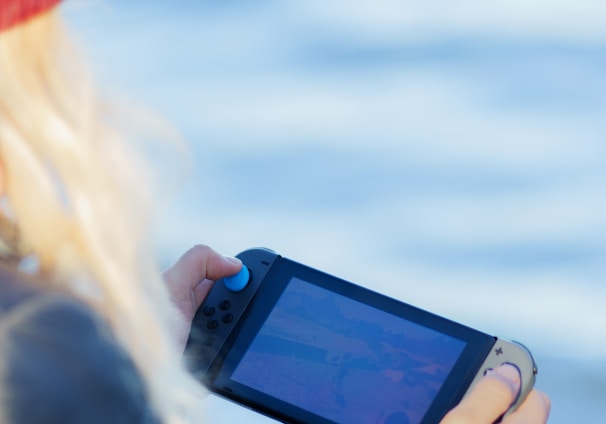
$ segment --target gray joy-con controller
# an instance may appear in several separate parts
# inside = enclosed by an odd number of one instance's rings
[[[501,365],[507,364],[511,365],[517,369],[520,375],[521,387],[515,400],[504,415],[505,416],[516,410],[518,406],[522,403],[534,386],[538,370],[532,354],[525,346],[518,342],[505,340],[497,338],[495,343],[476,375],[465,395],[466,396],[470,393],[481,378],[489,372]]]

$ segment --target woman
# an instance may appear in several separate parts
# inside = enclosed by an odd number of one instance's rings
[[[2,199],[0,234],[3,242],[1,284],[0,371],[2,375],[0,394],[0,422],[126,422],[181,421],[184,409],[200,392],[196,383],[181,369],[180,358],[193,314],[209,286],[207,282],[196,285],[207,278],[215,279],[239,271],[239,261],[226,259],[204,247],[193,248],[167,272],[168,287],[158,272],[147,236],[151,196],[141,176],[149,173],[135,160],[134,147],[106,122],[112,119],[103,109],[66,39],[55,5],[58,0],[34,1],[0,0],[0,195]],[[29,264],[31,276],[19,271]]]
[[[68,423],[85,422],[181,422],[202,391],[182,367],[180,358],[193,316],[215,279],[238,272],[242,264],[238,260],[224,257],[205,246],[195,246],[163,274],[158,271],[148,237],[152,186],[146,177],[151,174],[128,137],[114,127],[116,120],[99,101],[83,67],[75,60],[56,10],[57,0],[0,0],[0,234],[1,242],[0,293],[0,423],[47,422]],[[483,380],[478,389],[444,419],[444,423],[492,423],[511,403],[519,385],[519,377],[505,366]],[[545,423],[549,408],[547,397],[535,391],[518,411],[503,422]]]

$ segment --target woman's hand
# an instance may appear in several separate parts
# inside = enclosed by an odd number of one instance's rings
[[[521,383],[519,371],[511,365],[502,365],[486,375],[474,388],[469,395],[462,400],[460,404],[450,411],[440,424],[492,424],[508,409],[519,392]],[[533,389],[519,408],[504,418],[501,424],[546,424],[550,409],[550,400],[545,394]]]
[[[176,263],[166,270],[163,274],[172,300],[183,317],[183,323],[177,331],[178,342],[184,347],[191,327],[191,323],[196,312],[210,291],[214,281],[224,277],[233,275],[240,271],[242,265],[241,261],[235,258],[222,256],[206,245],[195,245],[178,259]]]

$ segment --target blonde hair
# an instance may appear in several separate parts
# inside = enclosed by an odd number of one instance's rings
[[[39,263],[39,270],[54,287],[82,299],[107,320],[119,341],[132,356],[147,385],[153,407],[166,422],[179,421],[199,387],[183,369],[171,329],[178,315],[170,301],[149,242],[151,189],[145,161],[137,159],[135,146],[112,125],[114,120],[95,92],[88,71],[75,55],[57,11],[51,11],[0,34],[0,168],[3,172],[5,193],[10,209],[9,221],[18,235],[18,255],[33,254]]]

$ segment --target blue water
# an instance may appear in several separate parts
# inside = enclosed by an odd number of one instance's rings
[[[364,1],[274,0],[149,2],[92,1],[66,3],[67,16],[82,38],[103,85],[125,93],[168,119],[189,140],[194,166],[178,194],[163,201],[158,230],[159,253],[166,263],[194,243],[203,242],[229,254],[260,245],[483,330],[524,342],[535,353],[540,372],[537,386],[551,395],[554,404],[550,423],[601,422],[606,412],[606,307],[606,192],[606,29],[606,7],[588,0],[568,5],[541,1],[486,6],[470,0],[450,4],[436,1]],[[212,417],[232,420],[248,412],[212,397],[205,405]],[[265,421],[261,417],[246,414],[246,422]]]

